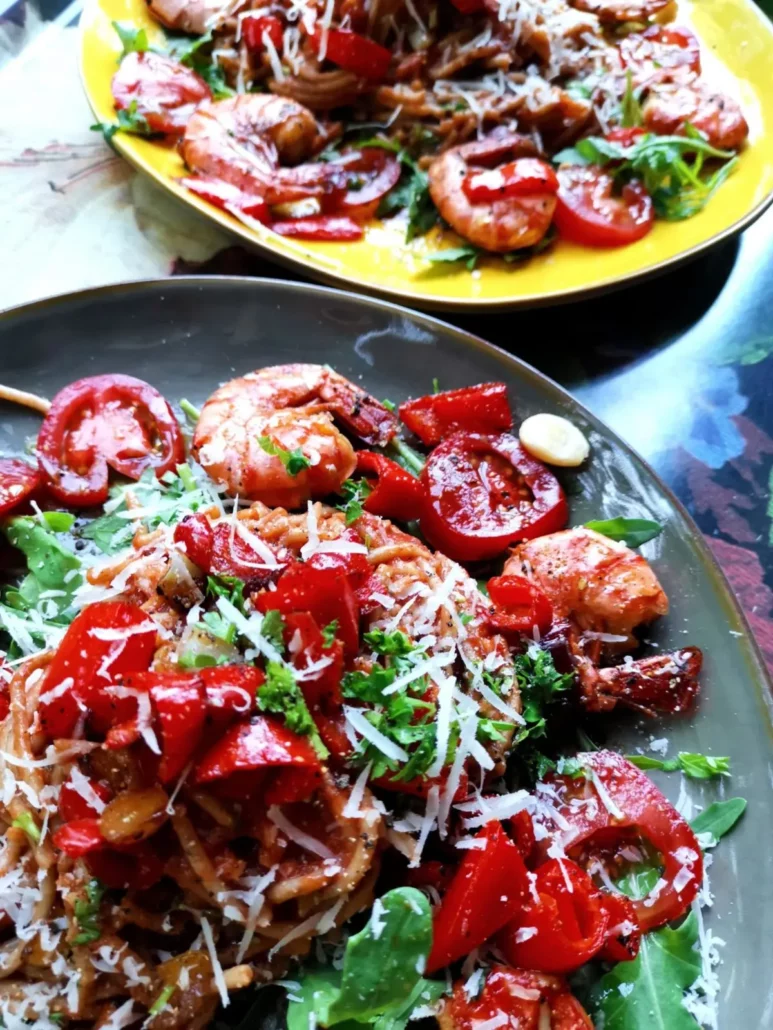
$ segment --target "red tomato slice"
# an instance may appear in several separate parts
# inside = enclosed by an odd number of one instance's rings
[[[279,719],[256,714],[249,719],[243,719],[231,726],[197,764],[192,778],[196,784],[227,778],[235,772],[257,770],[278,766],[314,768],[319,767],[319,759],[309,741],[287,729]]]
[[[428,447],[434,447],[450,434],[461,430],[479,433],[495,433],[509,430],[512,426],[512,416],[507,395],[507,388],[504,383],[492,382],[428,395],[404,402],[399,408],[399,415],[404,424]]]
[[[375,216],[379,201],[397,184],[401,174],[401,166],[394,154],[380,148],[370,147],[345,155],[339,164],[346,170],[349,187],[343,196],[324,202],[325,210],[346,214],[360,222],[364,222]]]
[[[433,945],[427,963],[427,972],[432,973],[466,955],[485,941],[510,920],[521,908],[528,889],[527,871],[517,847],[507,836],[498,822],[491,821],[480,830],[475,838],[486,842],[485,848],[467,851],[433,918]]]
[[[490,435],[460,432],[450,436],[430,454],[421,476],[427,496],[421,521],[422,532],[432,545],[456,561],[477,561],[495,557],[516,541],[534,538],[563,528],[569,515],[566,499],[558,480],[544,464],[528,454],[510,434]]]
[[[321,53],[323,41],[325,45],[325,59],[363,78],[371,80],[381,80],[385,78],[391,64],[392,54],[390,50],[359,34],[347,29],[329,28],[327,32],[317,29],[309,38],[312,46],[317,53]]]
[[[597,166],[567,166],[558,169],[559,189],[554,218],[555,225],[563,238],[585,246],[598,247],[614,247],[627,245],[644,237],[650,230],[654,222],[654,210],[651,198],[639,182],[633,181],[623,186],[620,196],[613,196],[614,179]]]
[[[473,171],[467,174],[462,183],[462,189],[472,203],[485,203],[509,197],[527,195],[537,193],[556,193],[558,189],[558,180],[552,167],[544,161],[530,157],[520,158],[494,169],[479,171]]]
[[[143,381],[130,376],[117,374],[89,377],[72,383],[57,394],[39,432],[37,446],[40,468],[53,495],[71,507],[87,507],[102,503],[108,497],[108,476],[110,468],[132,480],[137,480],[147,468],[153,468],[158,478],[185,460],[185,449],[181,430],[168,403],[158,391]]]
[[[129,53],[123,59],[112,81],[112,91],[116,110],[126,109],[136,102],[136,113],[144,118],[152,133],[181,134],[195,109],[201,102],[212,99],[212,93],[206,82],[193,70],[166,56],[147,51]]]
[[[102,601],[88,606],[75,619],[68,629],[47,670],[40,697],[39,710],[42,729],[51,739],[71,736],[82,713],[88,712],[89,720],[99,732],[103,732],[116,722],[133,714],[137,702],[124,704],[104,692],[117,678],[128,673],[148,669],[155,651],[157,627],[140,608],[122,601]]]
[[[649,85],[674,78],[675,73],[686,72],[698,75],[701,70],[700,50],[697,38],[688,28],[675,26],[653,25],[642,33],[632,33],[624,37],[619,44],[620,57],[623,66],[630,69],[638,85]]]
[[[520,1030],[540,1030],[548,1025],[551,1030],[593,1030],[593,1024],[578,1001],[570,993],[568,984],[563,978],[521,969],[512,969],[504,965],[494,965],[487,974],[483,989],[477,996],[469,997],[464,978],[456,982],[451,996],[447,1003],[448,1023],[456,1030],[473,1030],[503,1016],[507,1017],[506,1026]]]
[[[538,904],[529,893],[518,916],[498,934],[497,944],[511,965],[550,973],[566,973],[576,969],[595,956],[606,942],[610,916],[601,894],[589,876],[572,861],[561,859],[552,859],[537,869],[534,887],[539,897]],[[528,927],[536,929],[537,933],[527,937],[519,932]]]
[[[358,451],[357,456],[357,470],[365,474],[371,491],[363,503],[364,509],[372,514],[399,521],[408,521],[420,518],[424,501],[424,488],[418,479],[386,456],[368,451]]]
[[[278,17],[271,15],[250,15],[241,19],[241,34],[247,48],[251,53],[260,54],[266,50],[265,36],[280,54],[283,46],[283,25]]]
[[[489,579],[487,586],[493,607],[487,616],[487,623],[497,632],[515,632],[531,635],[536,627],[541,635],[547,633],[553,623],[553,612],[551,603],[545,594],[526,578],[513,575],[505,575]]]
[[[633,901],[633,905],[642,932],[647,932],[679,917],[686,911],[700,889],[703,875],[702,853],[692,829],[645,774],[617,753],[603,750],[578,756],[585,768],[591,770],[604,792],[603,798],[592,781],[585,777],[549,777],[563,798],[558,811],[568,825],[556,830],[566,851],[583,847],[584,852],[591,851],[595,838],[603,840],[606,847],[615,834],[624,840],[628,831],[635,831],[647,840],[660,854],[663,867],[659,889],[645,899]],[[595,801],[593,806],[572,804],[577,799]],[[675,880],[684,881],[684,869],[691,874],[677,891]],[[613,806],[616,810],[615,816],[608,810]]]
[[[320,215],[302,218],[298,218],[276,221],[271,224],[272,231],[282,236],[317,241],[340,242],[348,242],[361,239],[363,235],[363,227],[348,216],[334,215]]]
[[[0,515],[6,514],[15,508],[34,493],[41,486],[42,480],[40,470],[21,460],[10,458],[1,458],[0,463]]]
[[[270,220],[270,209],[263,197],[250,194],[227,182],[200,176],[192,176],[179,179],[180,183],[190,191],[206,200],[214,206],[222,210],[230,210],[234,209],[266,225]]]

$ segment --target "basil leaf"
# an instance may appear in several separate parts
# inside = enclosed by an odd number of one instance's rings
[[[683,1005],[684,994],[695,982],[701,974],[701,958],[696,948],[699,938],[697,920],[693,912],[676,930],[666,927],[643,936],[639,954],[634,961],[617,963],[590,991],[590,1009],[596,1025],[603,1025],[606,1030],[652,1030],[657,1027],[672,1030],[698,1030],[698,1023]]]
[[[734,798],[726,801],[718,802],[712,804],[692,820],[691,824],[693,831],[697,834],[710,834],[713,842],[704,846],[712,847],[725,835],[729,832],[742,816],[747,806],[746,800],[742,798]]]
[[[617,541],[622,541],[630,547],[636,547],[658,536],[663,531],[663,526],[652,520],[617,517],[609,520],[594,520],[586,523],[585,527]]]

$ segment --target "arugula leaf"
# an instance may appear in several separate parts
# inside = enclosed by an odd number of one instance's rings
[[[141,53],[150,49],[147,31],[143,28],[137,28],[133,23],[113,21],[112,26],[118,35],[122,45],[122,52],[120,56],[119,61],[128,54],[132,52],[137,52]]]
[[[410,242],[418,236],[424,235],[439,221],[439,214],[429,192],[429,178],[418,166],[406,149],[400,147],[392,141],[377,137],[369,140],[360,141],[357,146],[366,147],[377,146],[395,153],[403,166],[401,178],[380,202],[377,212],[378,217],[388,217],[406,208],[408,218],[406,232],[406,242]]]
[[[666,772],[682,771],[686,776],[695,779],[707,779],[717,776],[725,776],[730,775],[730,759],[726,757],[710,756],[694,753],[679,752],[678,757],[671,759],[658,759],[645,755],[627,755],[626,757],[631,763],[644,770],[654,769]]]
[[[622,541],[632,548],[637,547],[659,535],[663,531],[663,526],[652,520],[617,517],[609,520],[594,520],[586,523],[585,527],[617,541]]]
[[[364,641],[369,644],[377,654],[388,656],[406,656],[417,650],[416,645],[412,643],[405,633],[398,630],[388,633],[383,629],[376,628],[363,634]]]
[[[206,583],[206,593],[214,598],[223,597],[236,607],[244,615],[246,602],[244,597],[245,583],[237,577],[221,575],[208,575]]]
[[[469,270],[474,269],[482,253],[480,249],[470,244],[454,248],[448,248],[440,251],[432,252],[423,255],[424,259],[434,264],[450,263],[455,264],[460,262],[464,262]]]
[[[735,798],[724,801],[713,803],[691,821],[692,830],[697,834],[711,836],[711,843],[704,843],[704,847],[713,847],[725,835],[729,832],[742,816],[747,806],[746,800],[742,798]]]
[[[6,595],[7,603],[22,610],[38,609],[48,622],[59,620],[71,605],[74,591],[82,584],[81,563],[76,555],[61,544],[52,531],[33,516],[18,516],[8,519],[3,526],[3,531],[10,543],[24,553],[29,572],[17,587]]]
[[[372,491],[366,479],[358,480],[346,479],[341,486],[341,492],[345,498],[346,504],[336,506],[345,513],[345,521],[347,526],[353,524],[364,512],[363,502]]]
[[[333,645],[339,627],[339,623],[338,619],[334,619],[321,630],[323,638],[323,648],[328,649]]]
[[[283,637],[284,627],[284,621],[281,614],[278,610],[272,609],[265,613],[260,630],[262,636],[266,639],[281,653],[284,651],[284,641]]]
[[[311,462],[303,453],[299,447],[291,452],[279,446],[268,436],[260,436],[258,441],[262,449],[268,454],[279,458],[290,476],[296,476],[302,471],[311,466]]]
[[[301,735],[309,736],[314,749],[321,758],[327,758],[330,754],[321,739],[302,693],[297,684],[291,668],[276,661],[269,661],[266,666],[266,681],[258,689],[256,697],[259,710],[281,715],[290,730]]]
[[[391,891],[375,901],[370,919],[363,930],[347,939],[341,970],[330,968],[304,970],[299,989],[293,988],[293,996],[300,996],[300,1001],[290,1000],[287,1015],[288,1030],[305,1030],[316,1021],[320,1026],[370,1024],[377,1030],[402,1030],[416,1007],[436,1001],[446,989],[444,983],[424,980],[420,972],[426,962],[432,944],[432,924],[431,911],[426,897],[415,888],[401,887]]]
[[[105,888],[97,879],[92,879],[86,886],[86,899],[76,899],[74,906],[74,912],[79,928],[79,932],[72,941],[76,944],[85,944],[98,940],[101,935],[99,916],[100,908]]]

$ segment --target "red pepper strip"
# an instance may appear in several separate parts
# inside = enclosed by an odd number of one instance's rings
[[[213,526],[204,513],[195,513],[184,517],[174,530],[174,540],[189,559],[206,574],[236,577],[245,581],[253,588],[264,585],[279,574],[281,567],[268,567],[263,556],[254,550],[246,540],[235,532],[233,525],[227,522],[221,522]]]
[[[103,848],[107,845],[101,831],[98,818],[82,818],[63,824],[53,834],[53,845],[71,857],[78,858],[83,856],[92,851]]]
[[[318,54],[325,43],[324,57],[340,67],[351,72],[360,77],[372,80],[381,80],[385,78],[391,64],[392,54],[390,50],[359,34],[347,29],[337,29],[331,28],[326,31],[317,29],[309,38],[312,47]]]
[[[6,685],[0,686],[0,723],[4,720],[10,710],[10,696]]]
[[[173,538],[187,558],[206,574],[210,574],[212,570],[214,539],[213,527],[207,516],[202,513],[197,513],[185,516],[174,528]]]
[[[332,569],[345,576],[355,595],[361,614],[367,614],[379,607],[379,602],[372,600],[371,594],[379,591],[380,584],[378,578],[372,573],[372,568],[365,554],[354,552],[341,553],[320,551],[311,556],[307,564],[311,567],[322,569]],[[338,539],[345,540],[360,545],[363,541],[352,528],[347,528]]]
[[[522,810],[509,818],[509,822],[511,830],[511,835],[527,867],[531,869],[536,843],[535,832],[531,816],[526,810]]]
[[[337,622],[336,637],[342,641],[347,658],[352,658],[357,654],[359,646],[359,612],[355,596],[347,580],[331,568],[316,568],[309,563],[296,562],[286,568],[277,581],[275,590],[262,592],[256,599],[256,608],[264,613],[270,610],[279,610],[283,615],[295,612],[309,612],[319,627],[323,628],[333,622]]]
[[[495,169],[482,170],[469,172],[462,181],[462,188],[468,199],[473,203],[489,203],[502,198],[537,194],[555,194],[558,190],[558,179],[551,166],[539,159],[524,156]]]
[[[565,973],[577,968],[595,956],[605,944],[609,922],[609,914],[603,903],[601,893],[586,872],[569,860],[552,859],[538,868],[534,887],[539,896],[539,905],[529,896],[516,918],[501,931],[497,939],[498,946],[511,965],[550,973]],[[537,933],[525,939],[519,939],[519,930],[536,927]]]
[[[70,506],[87,507],[100,504],[107,499],[109,468],[135,481],[150,467],[159,478],[185,460],[184,440],[178,423],[168,403],[158,391],[143,381],[130,376],[117,374],[95,376],[79,380],[62,389],[55,397],[38,434],[37,448],[40,468],[53,495]]]
[[[271,782],[264,792],[263,803],[266,807],[273,805],[281,805],[310,800],[322,781],[322,774],[319,769],[289,768],[279,770],[274,774]]]
[[[257,689],[266,681],[263,672],[255,667],[246,665],[224,665],[200,669],[199,675],[204,685],[206,696],[206,723],[219,731],[236,719],[249,713],[255,708],[255,700]]]
[[[112,80],[112,89],[116,110],[126,109],[136,102],[136,113],[144,119],[152,133],[182,134],[194,110],[202,101],[212,99],[212,93],[206,82],[193,70],[168,57],[150,51],[136,52],[126,54]]]
[[[421,520],[421,530],[431,545],[456,561],[477,561],[496,557],[510,544],[556,531],[564,527],[568,517],[568,507],[564,493],[557,479],[545,465],[525,452],[518,441],[510,434],[492,435],[458,432],[450,436],[430,454],[420,477],[428,494]]]
[[[631,961],[638,955],[641,939],[641,932],[635,908],[631,900],[622,895],[602,891],[602,903],[609,916],[606,942],[599,953],[601,959],[612,963]]]
[[[234,209],[265,224],[270,222],[270,209],[263,197],[248,193],[231,184],[224,181],[200,176],[193,176],[180,179],[180,184],[221,210],[230,211]]]
[[[634,829],[660,853],[663,869],[658,893],[633,902],[641,931],[645,933],[677,918],[686,911],[700,888],[703,875],[703,864],[700,847],[691,828],[644,773],[616,752],[603,750],[578,756],[583,766],[593,774],[593,778],[551,776],[550,780],[559,791],[563,802],[557,809],[569,828],[562,821],[560,833],[562,845],[568,852],[582,845],[585,852],[591,847],[595,835],[602,835],[606,845],[616,830],[624,839],[626,830]],[[673,882],[685,867],[693,874],[677,892]],[[578,799],[596,801],[593,805],[571,803]],[[598,780],[604,793],[602,797],[593,782]],[[611,814],[610,807],[620,815]]]
[[[164,875],[165,857],[159,850],[158,834],[151,842],[145,841],[125,849],[105,848],[90,852],[84,860],[91,874],[110,889],[146,890],[155,885]]]
[[[372,514],[395,520],[409,521],[420,517],[424,499],[424,488],[418,479],[386,456],[368,451],[358,451],[357,456],[357,470],[368,476],[375,475],[375,480],[367,478],[371,491],[363,503],[364,509]]]
[[[448,1023],[458,1030],[473,1030],[503,1016],[508,1017],[505,1026],[531,1030],[547,1025],[552,1030],[593,1030],[593,1025],[580,1004],[570,993],[569,987],[563,978],[520,969],[512,969],[504,965],[494,965],[488,973],[482,990],[477,996],[469,997],[464,978],[457,981],[446,1007]]]
[[[451,434],[461,430],[486,433],[506,431],[512,427],[512,417],[505,383],[491,382],[421,397],[402,403],[399,408],[399,414],[402,421],[426,446],[434,447]]]
[[[500,823],[491,821],[483,826],[474,839],[485,841],[485,849],[467,850],[454,878],[433,918],[433,945],[427,963],[427,972],[431,974],[473,950],[504,926],[521,908],[528,889],[527,871],[517,848],[507,836]]]
[[[75,789],[70,780],[62,785],[59,797],[58,808],[60,816],[66,824],[78,820],[98,817],[100,812]],[[106,803],[112,798],[113,792],[107,785],[94,779],[89,778],[89,785],[99,799]]]
[[[2,458],[0,462],[0,515],[6,514],[32,495],[42,485],[42,477],[38,469],[21,460],[10,458]]]
[[[241,720],[230,727],[196,765],[192,782],[202,783],[225,778],[238,771],[262,769],[275,766],[284,766],[314,768],[319,767],[319,759],[307,739],[288,730],[280,720],[268,716],[257,715]]]
[[[536,586],[524,577],[513,575],[504,575],[489,579],[487,584],[489,595],[494,607],[487,615],[487,623],[494,631],[505,633],[512,632],[532,635],[535,626],[543,636],[550,628],[553,621],[552,605],[546,595]]]
[[[168,783],[178,778],[196,750],[202,738],[206,712],[206,695],[203,681],[199,676],[189,673],[148,673],[140,675],[150,683],[149,690],[160,739],[161,755],[158,776],[162,783]]]
[[[98,732],[104,732],[116,722],[132,716],[136,702],[121,700],[106,692],[118,677],[127,673],[147,669],[151,663],[156,644],[156,626],[140,608],[123,601],[102,601],[90,605],[81,612],[69,627],[48,668],[41,692],[39,710],[42,729],[52,739],[71,736],[82,713],[88,711],[89,720]]]
[[[630,146],[641,138],[645,134],[645,130],[639,127],[618,127],[607,132],[605,137],[608,141],[617,143],[624,147]]]
[[[281,236],[316,241],[341,242],[348,242],[362,239],[364,232],[362,226],[347,216],[333,215],[320,215],[276,221],[271,224],[271,230]]]
[[[241,19],[241,34],[247,48],[251,53],[260,54],[266,50],[265,35],[270,41],[279,53],[283,46],[283,25],[278,17],[271,15],[256,16],[250,15]]]

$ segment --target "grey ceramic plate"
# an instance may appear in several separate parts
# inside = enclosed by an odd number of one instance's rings
[[[623,715],[613,724],[612,743],[622,749],[647,748],[650,738],[668,736],[671,754],[681,749],[731,756],[733,781],[702,787],[688,780],[688,794],[701,806],[720,796],[744,795],[750,803],[741,825],[713,852],[712,885],[716,902],[708,923],[725,942],[719,1026],[725,1030],[766,1030],[773,1025],[773,932],[773,834],[770,803],[773,774],[773,726],[770,687],[760,656],[736,602],[694,524],[653,472],[618,438],[559,387],[507,353],[432,319],[385,303],[315,287],[272,281],[206,278],[174,280],[109,287],[31,305],[0,315],[1,378],[7,385],[50,395],[75,378],[105,372],[128,372],[150,381],[172,401],[184,396],[199,404],[219,382],[264,365],[297,360],[327,362],[377,395],[398,401],[429,389],[433,375],[448,389],[487,379],[506,380],[518,418],[543,410],[566,413],[590,436],[593,458],[575,482],[582,490],[571,497],[572,524],[615,515],[652,517],[665,524],[665,532],[642,550],[655,566],[671,600],[671,613],[652,629],[648,638],[661,649],[697,644],[706,656],[700,707],[691,717],[660,722],[635,720]],[[0,412],[0,451],[16,451],[37,431],[38,418],[5,405]],[[677,801],[680,776],[662,777],[661,786]]]

